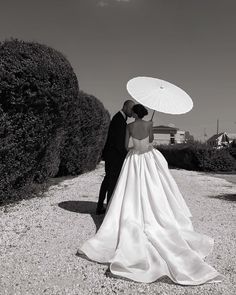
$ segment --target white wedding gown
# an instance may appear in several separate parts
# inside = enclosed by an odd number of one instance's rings
[[[167,276],[176,283],[184,285],[195,285],[222,281],[224,277],[202,259],[212,251],[214,242],[212,238],[194,231],[190,218],[191,214],[168,168],[168,164],[162,154],[151,145],[148,137],[141,140],[136,139],[132,137],[134,146],[128,153],[125,160],[107,212],[100,228],[96,234],[82,245],[79,250],[92,260],[102,263],[110,263],[110,270],[113,274],[131,279],[140,282],[152,282],[163,276]]]

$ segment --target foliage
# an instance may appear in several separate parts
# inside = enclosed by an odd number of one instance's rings
[[[232,171],[236,168],[236,164],[235,160],[230,154],[227,149],[227,148],[218,149],[214,149],[210,148],[211,149],[207,149],[197,150],[196,152],[199,163],[199,169],[205,171],[215,171],[213,172],[222,171]]]
[[[74,107],[74,101],[78,94],[78,84],[77,79],[70,64],[62,54],[51,48],[34,42],[26,42],[13,39],[0,44],[0,173],[1,177],[0,184],[0,198],[11,198],[20,193],[21,189],[29,186],[34,180],[41,181],[45,180],[48,176],[54,176],[58,171],[60,151],[60,147],[64,140],[66,125],[69,116]]]
[[[210,171],[233,171],[236,167],[236,161],[229,152],[228,148],[216,149],[200,143],[195,141],[191,144],[185,144],[167,145],[157,146],[158,150],[164,155],[168,162],[170,166],[176,167],[189,170]]]
[[[236,141],[234,145],[233,143],[228,149],[229,152],[232,157],[236,160]]]
[[[80,91],[76,103],[75,107],[68,122],[69,126],[64,149],[61,155],[61,161],[58,175],[77,175],[94,169],[101,158],[102,150],[105,144],[110,118],[109,113],[104,108],[103,104],[95,97]]]

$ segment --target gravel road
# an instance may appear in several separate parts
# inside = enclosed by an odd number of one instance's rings
[[[35,295],[42,294],[46,295],[125,294],[185,295],[189,294],[216,295],[220,294],[229,295],[236,295],[236,233],[235,229],[236,219],[235,211],[236,203],[236,184],[201,173],[183,170],[170,170],[178,184],[193,215],[192,219],[195,230],[206,234],[214,238],[215,242],[214,251],[206,260],[226,277],[222,283],[208,284],[197,286],[182,286],[174,284],[167,278],[163,278],[153,283],[148,284],[133,282],[128,280],[112,277],[106,265],[93,262],[76,255],[78,247],[87,239],[93,235],[102,221],[102,217],[94,214],[100,185],[104,172],[104,165],[102,161],[95,170],[75,178],[68,177],[49,180],[49,187],[44,196],[22,201],[17,204],[0,208],[0,294],[15,295]]]

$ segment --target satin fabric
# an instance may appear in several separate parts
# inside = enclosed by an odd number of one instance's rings
[[[122,169],[102,225],[96,234],[82,245],[79,250],[92,260],[102,263],[110,263],[110,271],[116,275],[140,282],[152,282],[163,276],[168,276],[173,282],[184,285],[195,285],[221,281],[223,277],[212,267],[203,260],[212,250],[214,242],[212,238],[194,231],[190,218],[191,213],[170,172],[166,161],[162,154],[151,145],[148,137],[141,140],[132,138],[134,146],[128,153],[123,164]]]

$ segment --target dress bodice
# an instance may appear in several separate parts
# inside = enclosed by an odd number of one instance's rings
[[[135,137],[131,136],[132,137],[133,145],[133,149],[136,151],[141,152],[145,152],[149,151],[152,145],[149,142],[149,136],[145,138],[141,139],[133,138]]]

